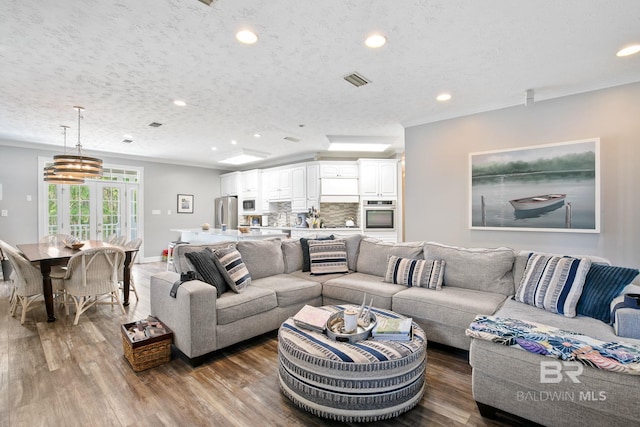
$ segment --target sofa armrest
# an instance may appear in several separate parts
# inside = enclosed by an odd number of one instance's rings
[[[151,276],[150,287],[150,298],[151,314],[166,324],[174,333],[174,345],[187,356],[192,359],[210,352],[216,350],[216,327],[217,323],[216,312],[217,289],[203,281],[195,280],[183,283],[178,289],[176,298],[172,298],[169,294],[173,283],[180,279],[180,274],[173,272],[164,272]]]

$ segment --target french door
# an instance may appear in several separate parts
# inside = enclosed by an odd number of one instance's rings
[[[82,240],[103,240],[113,234],[125,236],[128,241],[140,236],[140,205],[139,180],[115,180],[87,180],[81,185],[58,185],[42,182],[43,188],[40,213],[41,220],[40,237],[50,234],[70,234]],[[119,170],[117,176],[127,176],[126,172]],[[113,177],[117,174],[113,171]]]

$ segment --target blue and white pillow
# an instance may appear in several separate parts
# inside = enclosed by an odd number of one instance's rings
[[[214,260],[221,274],[222,274],[232,291],[239,293],[243,291],[251,282],[251,278],[248,270],[241,257],[241,254],[233,247],[228,248],[213,250]]]
[[[425,260],[404,258],[393,255],[389,255],[387,267],[384,282],[403,285],[410,287],[422,287],[431,289],[440,290],[443,282],[445,262],[444,260]]]
[[[346,245],[345,241],[341,240],[309,240],[310,271],[312,275],[319,275],[337,273],[347,273],[348,269]]]
[[[566,256],[555,256],[532,253],[529,257],[520,285],[514,297],[517,301],[568,317],[575,317],[577,305],[583,290],[586,276],[591,266],[591,260],[587,258],[577,258]]]

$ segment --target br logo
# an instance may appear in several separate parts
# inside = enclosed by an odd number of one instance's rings
[[[542,361],[540,364],[540,383],[559,383],[567,379],[575,383],[580,383],[579,377],[582,373],[584,368],[583,365],[577,362],[555,361]]]

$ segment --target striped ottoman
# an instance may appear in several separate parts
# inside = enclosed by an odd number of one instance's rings
[[[335,341],[323,334],[300,328],[290,318],[281,325],[278,334],[279,369],[280,386],[283,393],[298,406],[318,416],[345,422],[366,422],[392,418],[414,407],[421,398],[424,390],[426,361],[426,339],[424,331],[415,323],[412,341],[384,341],[366,340],[351,344]],[[377,317],[404,317],[391,311],[371,308]],[[333,312],[354,306],[342,305],[322,307]]]

